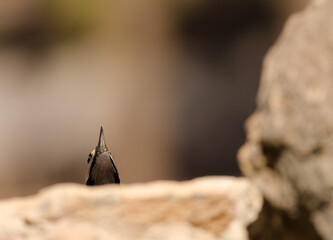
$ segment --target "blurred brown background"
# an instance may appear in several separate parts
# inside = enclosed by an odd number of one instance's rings
[[[84,183],[87,156],[97,143],[100,125],[104,127],[107,143],[116,161],[122,182],[126,183],[165,179],[181,180],[206,175],[239,175],[236,159],[236,151],[244,141],[243,122],[255,107],[255,97],[260,75],[262,59],[279,34],[286,19],[290,14],[303,8],[308,0],[272,0],[202,0],[162,1],[148,0],[128,2],[124,1],[58,0],[29,0],[17,1],[5,0],[0,2],[0,149],[1,153],[0,184],[0,197],[5,197],[32,193],[45,186],[60,182],[75,182]]]

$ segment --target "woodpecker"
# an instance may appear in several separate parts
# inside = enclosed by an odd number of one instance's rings
[[[88,163],[86,175],[86,185],[100,185],[112,183],[119,184],[120,182],[119,175],[112,156],[106,145],[104,135],[103,128],[101,126],[99,139],[97,147],[89,154],[88,159]]]

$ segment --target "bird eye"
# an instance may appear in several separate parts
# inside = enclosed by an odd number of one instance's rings
[[[95,148],[88,156],[88,162],[87,160],[88,164],[89,164],[89,163],[95,154]]]
[[[91,152],[88,157],[88,162],[87,160],[88,163],[88,165],[92,157],[92,156]]]

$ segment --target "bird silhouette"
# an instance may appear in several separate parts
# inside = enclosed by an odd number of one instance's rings
[[[113,158],[111,154],[106,145],[103,129],[101,126],[99,139],[98,144],[94,150],[89,154],[88,159],[88,163],[86,175],[86,185],[90,185],[90,186],[94,185],[113,184],[111,183],[119,184],[120,182],[119,175]]]

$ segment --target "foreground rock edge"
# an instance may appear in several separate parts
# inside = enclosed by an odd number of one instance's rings
[[[77,184],[60,184],[49,187],[32,196],[4,200],[0,201],[1,220],[0,233],[0,239],[72,239],[76,238],[89,239],[106,239],[111,237],[117,239],[171,239],[177,237],[177,239],[248,239],[246,227],[256,219],[262,207],[262,198],[258,189],[245,178],[227,177],[205,177],[183,182],[163,181],[115,186],[111,185],[96,187],[88,187]]]

